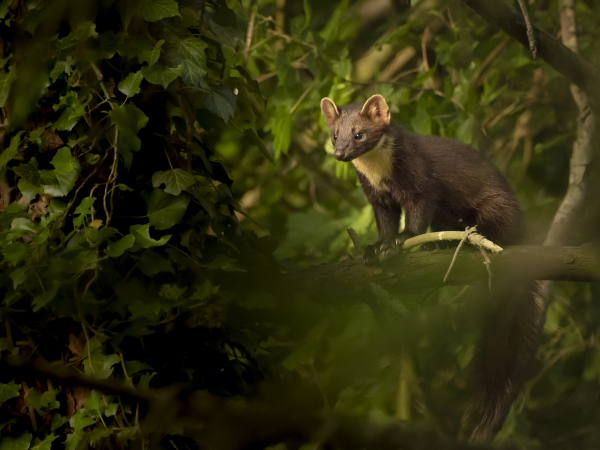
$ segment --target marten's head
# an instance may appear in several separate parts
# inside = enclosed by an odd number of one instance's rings
[[[321,109],[327,125],[330,129],[335,158],[340,161],[351,161],[363,155],[377,146],[390,123],[390,111],[384,98],[380,95],[374,95],[368,99],[364,105],[354,104],[338,106],[329,98],[323,98],[321,102]]]

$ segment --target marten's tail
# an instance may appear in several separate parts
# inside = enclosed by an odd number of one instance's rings
[[[492,439],[500,430],[510,410],[511,405],[517,397],[530,364],[534,358],[538,347],[545,318],[546,306],[541,290],[541,284],[537,281],[518,287],[516,293],[514,287],[494,288],[494,303],[487,314],[481,338],[475,356],[475,387],[474,398],[467,414],[468,428],[471,432],[470,442],[483,442]]]

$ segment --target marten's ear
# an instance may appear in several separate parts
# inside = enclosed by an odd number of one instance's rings
[[[369,98],[363,107],[360,114],[363,116],[368,118],[374,122],[379,124],[386,125],[390,124],[390,113],[389,109],[385,100],[382,96],[377,94]]]
[[[333,101],[326,97],[321,100],[321,106],[322,114],[324,115],[327,126],[331,128],[334,123],[339,117],[339,111],[337,107]]]

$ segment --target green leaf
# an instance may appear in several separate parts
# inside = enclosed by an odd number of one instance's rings
[[[161,302],[155,301],[149,303],[139,300],[137,300],[132,304],[127,307],[131,312],[130,320],[134,320],[141,317],[153,319],[156,319],[161,309]]]
[[[26,400],[26,404],[33,406],[36,411],[41,415],[45,412],[55,409],[60,407],[60,403],[56,399],[57,390],[49,390],[43,393],[36,390],[30,390],[27,396]]]
[[[147,67],[142,69],[142,73],[145,79],[154,84],[162,85],[164,89],[167,89],[168,85],[178,77],[182,73],[184,65],[182,64],[174,68],[163,66],[156,64],[151,67]]]
[[[327,42],[336,40],[338,29],[343,26],[342,20],[342,16],[344,12],[348,10],[348,6],[349,0],[342,0],[336,7],[330,17],[328,22],[319,34]]]
[[[432,131],[432,123],[431,118],[425,109],[418,107],[417,109],[417,113],[411,120],[411,124],[413,129],[417,134],[424,135],[431,135]]]
[[[135,238],[136,244],[137,244],[144,248],[148,248],[154,246],[162,246],[168,242],[172,235],[167,235],[162,237],[158,240],[153,239],[150,237],[149,230],[150,224],[138,224],[130,227],[130,232]]]
[[[175,197],[160,189],[154,189],[149,200],[148,209],[149,224],[159,230],[165,230],[172,227],[182,219],[187,209],[190,200],[188,196],[184,194]]]
[[[155,22],[167,17],[180,16],[178,5],[175,0],[142,0],[138,14],[138,15],[148,22]]]
[[[10,278],[12,279],[13,283],[13,289],[15,289],[27,279],[28,273],[30,269],[28,266],[23,266],[16,269],[10,273]]]
[[[125,55],[132,58],[137,57],[140,64],[146,62],[148,63],[148,67],[152,67],[158,60],[160,55],[160,50],[165,41],[164,39],[159,40],[153,47],[151,43],[146,37],[138,36],[128,40],[124,48],[120,52]]]
[[[4,169],[9,161],[13,159],[17,155],[19,146],[21,142],[20,136],[26,131],[21,129],[16,135],[12,137],[9,147],[4,150],[0,155],[0,170]]]
[[[268,151],[263,141],[259,137],[254,130],[249,128],[244,130],[244,134],[249,141],[258,147],[262,154],[274,165],[275,163],[273,158]]]
[[[70,172],[74,169],[73,162],[73,157],[69,148],[67,147],[63,147],[58,150],[56,154],[51,161],[51,163],[55,168],[58,171],[65,174]]]
[[[96,198],[93,197],[84,197],[76,208],[73,214],[73,224],[75,228],[79,228],[83,223],[84,218],[92,213],[91,208]],[[75,217],[76,214],[79,217]]]
[[[468,144],[472,143],[472,136],[473,130],[475,123],[474,118],[470,117],[462,122],[459,126],[456,131],[456,138],[461,141]]]
[[[183,65],[181,76],[185,83],[196,86],[201,85],[205,85],[203,78],[207,72],[205,50],[208,46],[207,43],[195,37],[188,37],[183,39],[179,39],[172,43],[172,46],[167,55],[169,66],[176,67]]]
[[[117,86],[119,90],[128,97],[138,94],[140,91],[140,86],[143,79],[142,71],[137,71],[129,74],[126,78],[119,82],[118,86]]]
[[[8,72],[0,72],[0,107],[3,107],[7,100],[10,92],[11,86],[13,82],[17,77],[17,72],[14,65],[10,67]]]
[[[91,432],[87,434],[89,441],[92,446],[96,446],[100,441],[102,439],[109,436],[113,433],[113,429],[111,428],[96,428],[91,431]]]
[[[7,437],[3,437],[0,441],[0,450],[26,450],[30,448],[32,438],[32,434],[26,431],[25,433],[15,438]]]
[[[164,191],[175,196],[179,195],[182,191],[195,184],[196,181],[190,173],[179,168],[169,170],[156,172],[152,175],[152,186],[157,187],[164,183],[165,187]]]
[[[120,356],[115,354],[106,355],[96,352],[92,352],[91,358],[93,370],[89,367],[89,358],[84,359],[84,370],[86,375],[101,379],[106,379],[112,374],[114,365],[120,362]]]
[[[157,274],[162,272],[175,273],[172,265],[170,260],[162,256],[156,252],[151,249],[147,249],[142,255],[138,263],[138,268],[147,276],[151,277]]]
[[[67,436],[64,442],[64,446],[65,450],[76,450],[79,443],[82,439],[83,435],[83,431],[79,430],[68,435]],[[81,412],[80,410],[78,413]]]
[[[40,182],[42,184],[43,192],[54,197],[59,197],[66,196],[74,186],[80,172],[81,167],[77,159],[72,159],[71,163],[74,169],[67,173],[62,172],[57,169],[52,171],[46,170],[39,170]]]
[[[200,97],[205,106],[208,110],[221,117],[226,124],[230,117],[234,114],[236,107],[237,97],[228,86],[221,84],[221,85],[214,87],[208,92],[201,92]]]
[[[0,19],[3,19],[8,15],[9,11],[9,6],[11,5],[12,1],[13,0],[4,0],[0,1]]]
[[[273,145],[275,155],[275,159],[278,159],[282,153],[287,154],[291,141],[291,134],[293,122],[293,117],[288,112],[286,107],[278,107],[275,116],[272,120],[273,124],[272,128],[272,132],[274,136]]]
[[[119,405],[118,403],[113,403],[109,404],[105,411],[105,415],[106,417],[110,417],[115,415],[118,409]]]
[[[84,405],[84,410],[89,411],[95,411],[99,409],[101,404],[101,400],[102,394],[98,391],[94,389],[92,389],[89,396]]]
[[[148,121],[148,117],[138,108],[130,103],[114,109],[108,113],[113,123],[117,125],[119,132],[117,148],[119,152],[123,157],[126,165],[128,168],[131,166],[132,158],[131,152],[138,152],[141,148],[141,141],[137,135],[140,129],[145,127]]]
[[[53,279],[51,282],[50,287],[45,287],[45,291],[43,294],[39,295],[32,300],[33,311],[35,312],[39,310],[43,306],[50,302],[56,295],[61,284],[59,280]]]
[[[29,450],[51,450],[52,446],[52,442],[58,438],[58,435],[54,435],[50,434],[52,435],[47,435],[45,439],[43,440],[39,440],[38,438],[34,439],[32,448],[31,446]]]
[[[12,398],[18,397],[20,392],[21,386],[20,384],[15,384],[13,379],[12,381],[6,384],[0,382],[0,404]]]
[[[66,422],[66,418],[57,413],[53,415],[50,427],[51,431],[53,431],[58,428],[62,426]]]
[[[108,257],[115,258],[121,256],[125,251],[133,246],[135,242],[135,237],[130,234],[114,242],[109,242],[106,249],[104,251]]]
[[[3,251],[4,261],[10,262],[14,266],[25,259],[29,253],[29,246],[23,242],[17,241],[18,242],[13,242],[5,246]]]

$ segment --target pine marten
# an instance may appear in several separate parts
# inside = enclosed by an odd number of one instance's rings
[[[500,246],[520,243],[524,233],[524,219],[515,194],[502,174],[486,157],[472,147],[456,140],[434,136],[421,136],[408,133],[391,121],[390,111],[382,95],[373,95],[364,105],[354,104],[339,106],[327,97],[321,101],[321,109],[330,130],[335,159],[353,163],[363,189],[373,208],[380,239],[365,249],[364,258],[367,263],[376,262],[378,254],[388,255],[399,252],[401,244],[408,238],[425,233],[429,226],[434,231],[463,230],[468,226],[477,226],[477,232]],[[516,288],[509,295],[489,304],[497,304],[497,308],[489,313],[476,353],[475,394],[467,415],[468,431],[473,442],[481,442],[491,438],[499,431],[522,384],[527,367],[535,355],[545,315],[545,307],[536,282]],[[399,225],[403,208],[405,213],[405,230],[399,234]]]

